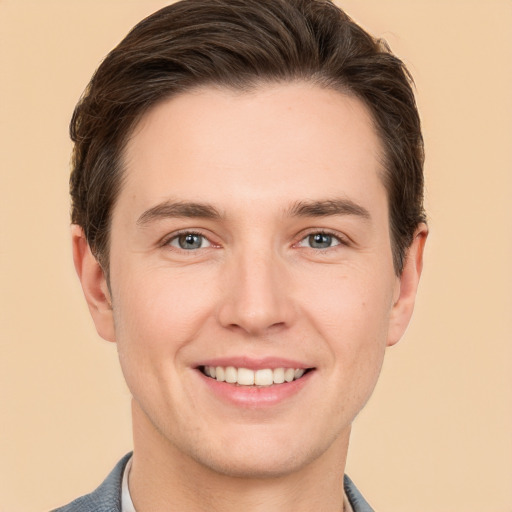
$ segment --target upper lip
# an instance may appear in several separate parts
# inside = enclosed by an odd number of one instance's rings
[[[297,360],[278,357],[263,357],[259,358],[244,356],[235,356],[233,357],[227,357],[206,359],[198,363],[195,367],[212,366],[228,367],[231,366],[237,368],[245,368],[253,370],[266,369],[286,368],[303,369],[313,368],[313,366]]]

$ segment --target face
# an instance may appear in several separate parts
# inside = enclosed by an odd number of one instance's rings
[[[351,422],[368,399],[376,383],[386,346],[398,340],[409,321],[420,267],[421,249],[415,252],[402,277],[395,276],[389,233],[387,196],[382,181],[381,146],[367,110],[357,99],[312,85],[299,83],[263,86],[247,94],[208,87],[180,95],[156,106],[142,118],[127,146],[124,160],[126,177],[112,216],[109,293],[104,282],[99,284],[112,308],[91,306],[99,333],[117,343],[122,369],[134,400],[135,430],[204,467],[229,475],[280,475],[303,468],[347,443]]]

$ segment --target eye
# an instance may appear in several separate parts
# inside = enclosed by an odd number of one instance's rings
[[[202,234],[187,232],[189,233],[183,233],[176,236],[169,240],[168,245],[184,250],[194,250],[212,246],[211,244]]]
[[[322,232],[314,233],[307,236],[298,243],[299,247],[309,247],[315,249],[325,249],[333,247],[342,244],[339,238],[331,234]]]

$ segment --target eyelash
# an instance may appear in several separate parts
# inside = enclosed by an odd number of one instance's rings
[[[172,233],[170,236],[166,237],[161,241],[160,245],[163,247],[170,247],[173,249],[185,252],[195,252],[191,249],[185,249],[172,246],[171,243],[172,242],[179,239],[182,236],[190,235],[200,237],[209,243],[212,248],[218,246],[212,242],[209,238],[199,231],[185,229],[185,230],[180,231]]]
[[[213,242],[205,235],[199,231],[186,229],[175,233],[163,239],[160,245],[163,247],[169,247],[175,250],[186,252],[194,252],[200,249],[204,249],[212,247],[220,247]],[[295,247],[304,247],[314,251],[325,252],[338,246],[345,246],[349,245],[349,241],[338,233],[327,230],[313,230],[301,234],[301,238],[292,245]],[[209,245],[206,247],[202,247],[187,249],[182,248],[171,245],[172,242],[177,240],[182,236],[186,236],[188,235],[201,237],[201,239],[207,241]],[[331,237],[336,243],[330,246],[322,248],[318,248],[307,246],[301,246],[300,244],[306,241],[310,237],[315,236],[316,235]]]
[[[327,236],[330,237],[337,242],[336,244],[325,248],[305,247],[307,248],[316,251],[324,252],[330,249],[333,249],[338,246],[349,246],[349,240],[344,236],[337,232],[330,231],[330,230],[321,229],[319,230],[311,230],[305,234],[301,234],[300,240],[294,244],[296,246],[307,240],[310,237],[317,235]]]

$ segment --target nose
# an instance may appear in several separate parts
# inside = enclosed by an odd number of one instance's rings
[[[239,330],[253,336],[264,335],[289,326],[293,321],[295,309],[291,295],[290,282],[285,264],[278,255],[269,250],[233,256],[223,272],[222,293],[222,299],[219,305],[218,314],[219,321],[223,327],[233,330]]]

